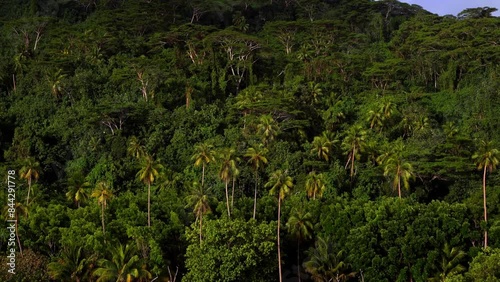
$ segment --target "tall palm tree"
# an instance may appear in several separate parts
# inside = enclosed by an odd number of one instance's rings
[[[345,150],[347,155],[348,155],[348,159],[346,163],[346,169],[350,165],[350,173],[351,179],[355,173],[355,160],[360,158],[360,153],[364,151],[365,146],[366,142],[366,131],[362,129],[363,128],[359,125],[351,127],[347,132],[341,147]]]
[[[265,185],[265,187],[271,187],[270,194],[278,197],[278,211],[277,234],[278,260],[279,268],[279,281],[282,282],[281,254],[280,247],[280,239],[281,203],[290,192],[290,191],[293,186],[293,179],[289,176],[288,176],[286,171],[282,172],[281,170],[277,170],[271,174],[269,181]]]
[[[247,159],[248,157],[248,162],[251,163],[252,167],[254,171],[255,179],[255,187],[254,200],[253,219],[255,219],[256,213],[257,194],[258,178],[258,172],[268,161],[265,155],[267,154],[268,150],[261,144],[258,146],[256,146],[248,148],[246,154],[244,155]]]
[[[109,281],[124,282],[128,282],[133,281],[133,277],[139,281],[150,281],[144,279],[151,279],[152,277],[151,273],[146,268],[147,266],[142,259],[141,260],[137,254],[137,250],[133,246],[128,244],[124,247],[121,243],[114,247],[108,248],[110,257],[101,259],[97,262],[99,267],[93,273],[93,275],[99,277],[96,282],[105,282]]]
[[[199,187],[198,183],[194,182],[192,188],[192,194],[186,197],[187,203],[188,203],[186,207],[193,207],[193,211],[196,216],[196,221],[200,220],[199,221],[199,228],[200,246],[202,241],[202,227],[203,215],[211,211],[209,203],[209,195],[205,194],[201,186]]]
[[[377,128],[380,130],[382,128],[383,124],[383,114],[378,111],[371,110],[368,112],[368,116],[367,120],[370,124],[370,128],[372,129]]]
[[[300,245],[301,241],[313,238],[312,237],[313,226],[312,221],[312,216],[310,212],[305,213],[304,211],[300,210],[296,210],[294,214],[290,216],[286,226],[290,234],[292,234],[297,240],[297,256],[298,278],[299,282],[301,281],[300,268]]]
[[[137,174],[138,179],[144,183],[148,188],[148,227],[152,226],[151,225],[150,217],[151,201],[151,185],[155,180],[155,179],[159,177],[159,171],[163,169],[163,166],[159,162],[154,160],[151,156],[146,154],[141,160],[141,168]]]
[[[81,203],[86,201],[89,197],[88,188],[90,188],[90,183],[86,181],[86,180],[82,173],[78,172],[71,176],[68,181],[68,191],[66,194],[67,199],[74,202],[79,209]]]
[[[15,231],[19,248],[21,255],[23,254],[22,246],[20,240],[18,230],[19,221],[21,216],[26,217],[28,216],[28,207],[23,204],[20,202],[16,202],[14,206],[15,222]],[[10,214],[9,209],[11,208],[7,204],[4,208],[3,212],[4,218],[10,218]]]
[[[145,154],[145,152],[144,148],[140,143],[140,142],[137,137],[133,136],[132,136],[129,141],[129,142],[127,149],[127,154],[137,159],[141,159]]]
[[[321,136],[317,136],[313,138],[311,153],[317,154],[318,158],[327,161],[329,160],[329,157],[334,141],[330,140],[330,139],[325,131]]]
[[[101,217],[103,232],[104,235],[105,233],[104,211],[105,210],[107,205],[108,201],[112,199],[113,195],[112,191],[109,187],[108,183],[107,183],[103,181],[99,181],[96,186],[95,189],[91,195],[91,197],[96,198],[98,202],[101,206]]]
[[[324,177],[325,176],[321,173],[317,174],[315,171],[311,171],[308,175],[306,179],[306,191],[309,198],[311,198],[316,199],[316,195],[318,195],[318,197],[322,197],[323,193],[326,188]]]
[[[384,169],[384,176],[393,178],[392,183],[393,188],[398,190],[399,199],[401,196],[401,181],[405,189],[409,189],[409,180],[414,177],[414,171],[412,165],[408,162],[403,159],[401,155],[397,154],[392,154],[385,160]]]
[[[39,178],[39,171],[41,170],[39,162],[37,162],[33,157],[29,157],[24,160],[23,165],[20,171],[20,176],[22,179],[26,179],[28,183],[28,192],[26,201],[26,205],[30,204],[29,203],[29,200],[31,188],[31,185],[33,178],[36,182]]]
[[[211,162],[215,162],[215,156],[216,154],[214,150],[213,151],[213,146],[205,142],[206,143],[202,143],[195,145],[195,152],[191,159],[195,161],[194,165],[197,167],[201,165],[202,165],[202,181],[201,186],[203,190],[204,185],[204,181],[205,167]]]
[[[239,176],[240,172],[237,166],[237,162],[241,161],[239,160],[241,159],[237,157],[233,167],[231,167],[232,181],[232,186],[231,203],[231,209],[233,209],[234,197],[235,186],[236,178]]]
[[[477,166],[478,170],[483,170],[483,197],[484,219],[487,223],[487,211],[486,188],[486,177],[488,170],[490,173],[495,170],[499,162],[500,154],[499,150],[491,147],[493,146],[492,142],[481,141],[479,149],[472,157],[475,162]],[[484,248],[487,248],[488,244],[488,234],[486,229],[484,235]]]
[[[257,126],[257,133],[262,136],[262,140],[263,144],[267,146],[269,142],[273,141],[276,135],[278,134],[279,128],[276,122],[269,113],[265,115],[262,115],[259,119],[259,123]]]
[[[234,179],[233,173],[236,167],[236,163],[238,159],[235,155],[236,150],[231,148],[226,148],[221,151],[220,155],[221,165],[219,172],[219,176],[221,180],[225,183],[226,205],[227,205],[228,216],[230,219],[230,210],[229,200],[228,185],[232,177]],[[233,187],[233,193],[234,191],[234,185]]]
[[[91,265],[95,257],[86,257],[81,246],[73,245],[69,247],[64,249],[61,254],[57,260],[48,264],[48,273],[51,279],[54,279],[60,281],[69,281],[73,282],[88,281],[90,277],[89,278],[90,263]]]

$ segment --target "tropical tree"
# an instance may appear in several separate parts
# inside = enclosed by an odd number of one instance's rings
[[[232,177],[234,179],[233,173],[238,170],[236,168],[236,163],[238,159],[235,155],[236,150],[231,148],[226,148],[221,151],[220,155],[221,165],[219,172],[219,176],[221,180],[225,183],[226,205],[227,205],[228,216],[230,219],[230,208],[229,201],[228,184]],[[233,184],[233,192],[232,196],[234,196],[234,181]]]
[[[71,245],[63,250],[57,260],[48,264],[48,272],[51,278],[56,280],[63,281],[70,281],[74,282],[87,281],[89,280],[90,276],[89,270],[90,266],[94,260],[94,256],[86,257],[81,246]]]
[[[282,172],[281,170],[277,170],[271,174],[269,181],[265,185],[265,187],[270,187],[270,195],[277,196],[278,200],[278,211],[277,234],[278,261],[279,271],[279,281],[282,282],[281,256],[280,245],[280,239],[281,203],[290,192],[290,191],[293,186],[293,179],[289,176],[288,176],[286,171]]]
[[[279,128],[276,122],[269,113],[265,115],[262,115],[259,119],[259,123],[257,126],[257,134],[261,136],[262,136],[262,140],[263,144],[267,146],[269,142],[273,141],[276,135],[278,134]]]
[[[195,152],[191,159],[195,161],[194,165],[197,167],[201,165],[202,165],[202,179],[201,186],[203,190],[204,185],[204,181],[205,167],[211,162],[215,162],[215,156],[216,154],[214,150],[213,151],[213,146],[205,142],[206,143],[202,143],[195,145]]]
[[[349,271],[350,266],[343,261],[344,253],[342,250],[335,253],[330,242],[326,241],[319,236],[314,247],[307,252],[309,259],[303,265],[306,271],[311,274],[313,280],[317,282],[328,281],[346,281],[349,277],[353,277],[355,273]]]
[[[79,209],[81,203],[85,202],[89,198],[88,188],[90,187],[90,183],[86,181],[86,180],[82,173],[78,172],[71,176],[68,181],[68,191],[66,194],[67,199],[74,202]]]
[[[28,215],[28,207],[23,204],[20,202],[16,202],[14,206],[15,231],[16,236],[19,247],[19,250],[22,256],[23,252],[22,247],[20,240],[18,229],[19,224],[20,216],[27,217]],[[8,204],[4,207],[3,214],[4,218],[11,218],[12,212],[11,208]]]
[[[141,160],[141,165],[140,163],[141,168],[137,175],[138,179],[144,183],[148,188],[148,227],[152,226],[151,225],[150,215],[151,203],[151,185],[155,180],[155,179],[159,177],[160,171],[164,168],[159,162],[154,160],[150,155],[146,154]]]
[[[137,159],[141,159],[145,154],[145,152],[144,148],[140,143],[137,137],[133,136],[132,136],[129,141],[129,142],[127,149],[127,154]]]
[[[98,268],[93,273],[93,275],[99,277],[96,282],[116,281],[117,282],[128,282],[133,281],[133,277],[139,281],[150,281],[144,279],[151,279],[152,277],[151,273],[146,269],[147,265],[139,257],[136,250],[133,245],[128,244],[124,247],[121,243],[113,247],[109,248],[109,258],[105,258],[98,260]]]
[[[197,182],[192,183],[192,194],[186,197],[187,203],[187,207],[193,207],[193,212],[196,216],[196,221],[200,220],[199,221],[199,229],[200,245],[202,241],[202,233],[203,215],[211,211],[209,203],[209,196],[203,192],[202,186],[198,187],[199,186]]]
[[[306,192],[309,198],[311,198],[316,199],[316,195],[321,198],[326,188],[324,177],[325,176],[321,173],[317,174],[315,171],[311,171],[308,175],[306,179]]]
[[[435,265],[437,268],[439,273],[434,277],[428,280],[431,282],[445,282],[447,279],[447,277],[464,272],[467,268],[460,262],[468,255],[457,247],[450,248],[452,247],[446,242],[444,246],[440,252],[440,256],[439,260]]]
[[[365,146],[366,142],[366,131],[362,129],[363,128],[359,125],[351,127],[347,132],[342,144],[342,148],[346,153],[348,155],[348,159],[346,163],[346,169],[350,165],[350,173],[351,179],[355,173],[355,160],[360,158],[360,153],[364,151]]]
[[[300,210],[295,210],[295,212],[290,216],[288,221],[286,225],[289,233],[297,239],[297,256],[298,278],[299,282],[301,281],[300,260],[300,242],[312,238],[313,225],[312,222],[312,217],[311,213]]]
[[[30,204],[29,203],[29,200],[31,188],[32,180],[33,178],[36,182],[39,178],[39,173],[41,169],[40,166],[39,162],[37,162],[33,157],[29,157],[24,160],[23,165],[20,171],[20,176],[22,179],[26,179],[28,183],[28,192],[26,201],[26,205]]]
[[[107,182],[101,181],[99,182],[98,182],[92,194],[91,193],[91,197],[96,198],[98,202],[101,206],[101,218],[103,231],[103,235],[105,232],[104,209],[105,211],[107,204],[108,201],[112,199],[113,195],[113,194]]]
[[[328,137],[325,131],[321,136],[317,136],[313,138],[311,153],[316,154],[317,154],[318,158],[327,161],[329,160],[329,156],[332,148],[333,142]]]
[[[251,163],[252,167],[254,171],[255,179],[255,187],[254,200],[253,219],[255,219],[256,213],[257,194],[258,182],[258,172],[268,161],[265,155],[267,154],[268,150],[261,144],[258,146],[256,146],[248,148],[246,154],[244,155],[247,159],[248,157],[248,162]]]
[[[492,148],[493,145],[491,141],[489,142],[482,140],[480,143],[479,149],[472,157],[475,162],[477,166],[478,170],[483,170],[483,198],[484,220],[487,224],[487,212],[486,181],[486,177],[488,170],[490,173],[495,170],[499,162],[500,155],[500,151],[496,148]],[[488,234],[486,229],[484,232],[484,248],[486,249],[488,245]]]
[[[392,146],[393,152],[387,152],[379,157],[379,160],[384,167],[384,176],[392,178],[392,185],[393,189],[397,188],[398,192],[399,198],[401,198],[401,181],[405,189],[409,189],[409,180],[414,177],[414,173],[413,166],[409,162],[405,161],[402,155],[404,151],[404,145],[400,139]]]

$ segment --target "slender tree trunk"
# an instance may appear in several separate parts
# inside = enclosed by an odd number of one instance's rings
[[[401,178],[399,174],[400,173],[399,170],[399,166],[397,171],[398,183],[398,191],[399,197],[401,200]]]
[[[484,218],[486,224],[487,222],[487,210],[486,191],[486,179],[487,167],[485,164],[483,174],[483,200],[484,214]],[[487,228],[484,233],[484,248],[486,249],[488,246],[488,239]]]
[[[226,200],[228,215],[229,220],[230,218],[230,208],[229,203],[228,188],[228,182],[230,181],[226,180],[225,182],[225,186]]]
[[[15,74],[11,75],[13,76],[13,89],[15,93],[16,90],[16,81]]]
[[[296,245],[298,246],[297,253],[297,259],[298,275],[298,281],[301,282],[301,277],[300,273],[301,275],[300,266],[300,240],[297,240],[298,244]]]
[[[354,173],[354,167],[355,157],[356,147],[354,147],[352,152],[351,161],[351,167],[350,174],[351,178],[353,177]]]
[[[202,190],[203,192],[204,180],[205,165],[203,162],[202,169],[202,185],[201,183]]]
[[[19,220],[17,215],[17,211],[16,213],[16,217],[15,228],[17,240],[18,243],[21,256],[23,255],[22,246],[20,242],[20,240],[18,232],[18,220]]]
[[[257,193],[257,188],[258,178],[257,169],[255,172],[255,184],[254,201],[253,218],[254,220],[256,216],[256,209]]]
[[[234,198],[235,182],[235,177],[233,177],[232,184],[232,188],[231,203],[231,209],[233,209]]]
[[[200,245],[201,247],[202,237],[202,224],[203,214],[201,214],[200,217],[200,225],[199,230],[200,234],[199,235],[200,241]]]
[[[150,208],[151,202],[150,204],[151,192],[150,185],[152,184],[148,183],[148,227],[150,227],[151,226],[150,221]]]
[[[103,232],[104,235],[105,233],[105,229],[104,214],[104,201],[101,205],[101,217]]]
[[[29,199],[31,187],[31,177],[29,177],[28,180],[28,191],[26,203],[26,206],[28,206]]]
[[[279,281],[282,282],[282,271],[281,262],[280,243],[280,216],[281,204],[281,200],[278,195],[278,219],[277,234],[277,238],[278,256],[279,274]]]

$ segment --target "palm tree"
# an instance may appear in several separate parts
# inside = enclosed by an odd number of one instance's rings
[[[137,137],[133,136],[130,139],[129,144],[127,150],[128,155],[129,155],[137,159],[141,159],[145,154],[144,148],[140,143]]]
[[[355,173],[354,169],[355,167],[355,160],[360,158],[360,153],[364,151],[364,149],[366,142],[366,131],[362,129],[363,128],[359,125],[350,128],[347,132],[344,140],[342,144],[342,147],[346,152],[348,156],[348,159],[346,163],[346,169],[350,165],[350,173],[351,179]]]
[[[119,244],[115,247],[110,247],[109,259],[105,258],[98,261],[99,268],[96,269],[93,273],[94,276],[98,276],[97,282],[115,281],[118,282],[131,282],[135,277],[139,281],[145,281],[145,279],[151,279],[152,277],[151,273],[146,269],[146,265],[139,257],[136,253],[136,249],[131,245],[127,244],[124,248],[122,244]]]
[[[278,133],[279,128],[276,122],[269,113],[266,115],[262,115],[259,119],[259,123],[257,126],[257,133],[262,136],[262,140],[263,144],[267,146],[268,145],[270,141],[274,140],[275,137]]]
[[[198,183],[194,182],[192,186],[192,194],[187,197],[186,199],[188,203],[186,207],[193,207],[193,211],[196,216],[196,221],[200,220],[199,221],[199,228],[200,246],[202,241],[202,227],[203,215],[211,211],[209,203],[209,198],[207,194],[204,194],[202,187],[198,187]]]
[[[62,81],[66,76],[66,75],[62,73],[62,69],[60,69],[54,73],[48,78],[51,88],[52,93],[55,98],[60,98],[63,90]]]
[[[310,212],[305,213],[301,210],[296,210],[294,214],[290,217],[286,225],[289,232],[291,234],[297,239],[297,256],[298,278],[299,282],[301,281],[300,268],[300,243],[304,240],[311,239],[312,237],[313,226],[312,221],[312,216]]]
[[[21,255],[23,254],[22,247],[19,236],[18,229],[19,222],[20,218],[20,216],[27,217],[28,215],[28,207],[24,205],[20,202],[16,202],[14,206],[14,211],[15,217],[14,215],[15,223],[15,231],[19,248]],[[3,212],[4,218],[10,218],[11,214],[13,214],[9,210],[11,207],[7,204],[4,208]]]
[[[475,162],[477,166],[478,170],[483,170],[483,197],[484,219],[487,224],[487,211],[486,188],[486,179],[487,171],[492,172],[495,170],[499,162],[500,154],[499,150],[495,148],[492,148],[492,142],[481,141],[479,149],[472,157]],[[485,230],[484,235],[484,248],[487,248],[488,242],[488,237],[487,230]]]
[[[264,148],[262,144],[260,144],[260,145],[256,147],[252,147],[248,148],[245,157],[248,158],[248,162],[252,165],[254,171],[255,179],[255,187],[254,200],[253,219],[255,219],[256,213],[257,194],[258,178],[258,172],[268,161],[265,155],[267,154],[268,150]]]
[[[326,188],[326,187],[324,179],[324,175],[321,173],[317,174],[315,173],[317,172],[313,171],[308,174],[306,181],[306,191],[309,198],[311,198],[316,199],[316,195],[318,195],[318,197],[322,197],[323,193]]]
[[[103,181],[99,181],[96,186],[95,189],[91,195],[91,197],[96,198],[98,202],[101,206],[101,218],[102,222],[103,234],[105,234],[104,209],[105,210],[108,201],[112,199],[113,195],[112,191],[109,187],[108,183],[107,183]]]
[[[159,175],[159,171],[163,169],[163,166],[159,162],[154,160],[151,156],[146,154],[141,160],[141,168],[137,175],[138,179],[144,183],[148,188],[148,227],[152,226],[151,225],[150,217],[151,201],[151,185],[154,181]]]
[[[86,257],[83,252],[83,248],[80,246],[73,245],[62,250],[60,257],[55,261],[48,264],[48,273],[51,279],[62,281],[71,281],[73,282],[88,281],[90,277],[88,272],[90,267],[95,257]]]
[[[457,247],[451,248],[449,244],[445,243],[444,247],[440,252],[440,260],[435,265],[438,269],[439,273],[434,277],[428,280],[431,282],[442,282],[446,281],[448,276],[450,276],[454,274],[458,274],[465,271],[466,267],[459,263],[468,255]]]
[[[306,271],[311,274],[313,280],[318,282],[327,281],[333,281],[334,278],[337,281],[344,281],[356,274],[349,271],[350,266],[343,261],[344,254],[342,250],[336,253],[332,249],[331,243],[326,241],[319,236],[315,244],[315,248],[310,249],[308,252],[309,260],[303,264]]]
[[[381,129],[383,125],[383,118],[382,114],[378,111],[371,110],[368,112],[368,116],[367,120],[370,124],[370,128],[372,129],[376,128]]]
[[[225,184],[226,202],[227,206],[228,216],[230,218],[229,194],[228,191],[228,184],[232,177],[234,180],[233,172],[237,171],[236,167],[236,163],[238,159],[235,155],[236,150],[231,148],[224,148],[220,154],[221,166],[219,172],[219,177]],[[234,184],[233,186],[233,197],[234,195]]]
[[[313,153],[317,154],[318,158],[327,161],[329,160],[329,156],[333,143],[328,137],[325,131],[321,136],[317,136],[313,138],[311,153]]]
[[[90,186],[90,183],[85,180],[85,178],[82,173],[78,172],[71,176],[68,182],[68,191],[66,194],[67,199],[74,202],[77,206],[78,208],[80,207],[80,203],[84,202],[88,199],[89,195],[87,190]]]
[[[22,179],[26,179],[28,183],[28,192],[27,196],[26,205],[30,204],[29,203],[29,199],[31,188],[32,178],[36,181],[39,179],[40,164],[34,159],[35,158],[29,157],[24,160],[23,165],[20,171],[20,176]]]
[[[234,198],[235,184],[237,176],[239,176],[240,172],[236,164],[240,161],[240,158],[236,157],[236,161],[234,162],[234,166],[231,167],[232,181],[232,186],[231,203],[231,209],[233,208]]]
[[[392,185],[394,189],[398,189],[399,198],[401,198],[401,181],[405,189],[409,190],[409,180],[414,177],[414,173],[412,165],[408,162],[404,160],[400,154],[393,154],[389,156],[385,159],[384,170],[384,176],[393,178]]]
[[[211,162],[215,162],[215,151],[213,150],[213,146],[205,142],[200,144],[195,145],[195,153],[192,157],[192,161],[193,159],[195,161],[194,165],[197,167],[201,165],[202,165],[202,181],[201,185],[203,190],[204,185],[204,181],[205,167]]]
[[[280,169],[271,174],[269,181],[265,185],[265,187],[271,187],[270,194],[278,197],[278,211],[277,234],[278,260],[279,266],[279,281],[282,282],[281,256],[280,247],[280,223],[281,203],[290,192],[290,191],[293,186],[293,179],[289,176],[288,176],[286,171],[282,172]]]

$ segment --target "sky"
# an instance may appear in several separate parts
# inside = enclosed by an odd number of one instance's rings
[[[410,4],[416,4],[422,7],[428,11],[442,16],[447,14],[451,14],[455,16],[462,11],[467,8],[485,7],[485,6],[497,8],[499,10],[492,15],[499,17],[500,15],[500,0],[400,0],[400,2],[404,2]]]

